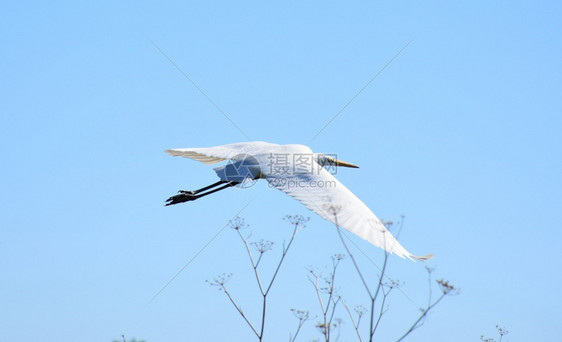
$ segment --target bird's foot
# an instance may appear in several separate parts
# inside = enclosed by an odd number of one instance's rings
[[[179,194],[171,197],[166,200],[166,202],[165,206],[167,206],[185,202],[194,200],[197,198],[194,194],[193,192],[180,190]]]

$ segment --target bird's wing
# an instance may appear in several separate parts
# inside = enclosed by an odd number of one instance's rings
[[[199,161],[205,164],[212,164],[231,159],[237,158],[238,156],[247,154],[252,155],[257,154],[271,148],[280,145],[263,142],[247,142],[245,143],[239,143],[202,148],[182,148],[165,150],[165,152],[173,156],[179,156],[188,158]]]
[[[415,256],[408,252],[391,234],[384,225],[366,205],[324,168],[320,168],[307,173],[294,173],[288,176],[271,174],[266,177],[270,185],[282,191],[298,200],[308,208],[325,219],[351,232],[388,252],[402,257],[424,261],[432,257],[431,255],[425,256]]]

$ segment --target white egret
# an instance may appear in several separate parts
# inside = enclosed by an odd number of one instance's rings
[[[177,195],[170,197],[166,202],[166,206],[197,199],[232,186],[241,186],[262,178],[267,180],[271,187],[278,189],[295,198],[311,210],[323,218],[349,231],[392,254],[413,259],[425,261],[433,255],[417,256],[409,253],[393,236],[369,208],[331,174],[326,168],[343,167],[359,168],[358,166],[338,160],[332,156],[314,152],[306,145],[282,145],[264,142],[247,142],[204,148],[182,148],[165,150],[170,155],[190,158],[206,164],[212,164],[227,160],[230,162],[214,169],[221,180],[204,188],[193,191],[180,190]]]

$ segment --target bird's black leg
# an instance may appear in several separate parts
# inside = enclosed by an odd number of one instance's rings
[[[217,186],[221,184],[227,183],[227,181],[221,181],[223,180],[219,181],[210,185],[197,190],[191,191],[183,190],[179,190],[178,193],[183,194],[192,195],[196,195],[196,194],[201,192],[212,188]]]
[[[234,186],[239,183],[232,181],[228,182],[222,181],[213,184],[207,187],[193,191],[182,191],[177,195],[171,197],[166,200],[166,206],[172,205],[185,202],[194,200],[224,189]],[[220,187],[202,194],[196,195],[201,192],[214,187],[218,185],[224,183],[228,183],[225,185]]]

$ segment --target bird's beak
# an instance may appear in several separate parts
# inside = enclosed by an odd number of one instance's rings
[[[359,166],[346,162],[339,160],[335,160],[335,165],[339,167],[342,166],[342,167],[359,168]]]

